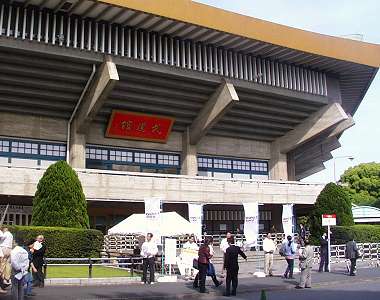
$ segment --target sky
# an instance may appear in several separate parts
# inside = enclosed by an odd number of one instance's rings
[[[380,0],[320,0],[316,1],[290,0],[196,0],[199,2],[265,20],[302,29],[329,35],[342,36],[357,34],[362,34],[365,42],[380,44]],[[380,71],[378,73],[354,116],[355,125],[343,133],[340,139],[341,147],[333,152],[336,167],[335,176],[337,181],[346,168],[362,163],[371,162],[380,162]],[[334,180],[334,159],[325,163],[326,169],[303,180],[309,182],[327,183]],[[353,156],[352,161],[341,156]]]

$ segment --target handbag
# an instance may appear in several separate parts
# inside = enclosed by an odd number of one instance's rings
[[[193,268],[198,270],[198,260],[194,258],[193,261]]]
[[[209,263],[208,266],[207,272],[207,276],[212,276],[216,275],[215,272],[215,268],[213,264],[211,263]]]

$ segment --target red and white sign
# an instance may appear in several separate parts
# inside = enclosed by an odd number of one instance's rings
[[[166,143],[171,131],[172,126],[174,122],[173,118],[161,116],[144,114],[133,112],[114,110],[111,115],[105,136],[107,137],[140,140],[146,141]]]
[[[323,214],[322,217],[322,226],[336,226],[336,214]]]

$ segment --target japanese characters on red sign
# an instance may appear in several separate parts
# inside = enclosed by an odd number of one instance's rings
[[[106,132],[106,137],[140,140],[148,141],[165,143],[169,136],[174,120],[173,118],[160,116],[143,114],[139,113],[125,111],[113,110]]]

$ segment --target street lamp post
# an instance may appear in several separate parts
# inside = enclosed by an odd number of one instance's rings
[[[354,160],[354,157],[350,155],[346,155],[348,156],[338,156],[333,158],[334,175],[334,183],[337,183],[336,176],[336,160],[338,159],[347,158],[351,161]]]

